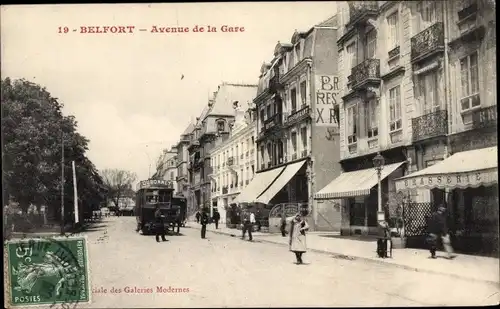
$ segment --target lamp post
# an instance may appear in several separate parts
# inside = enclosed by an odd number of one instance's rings
[[[374,157],[373,162],[375,168],[377,172],[378,182],[378,207],[377,218],[378,222],[384,221],[385,219],[385,214],[382,208],[382,198],[381,177],[381,172],[384,166],[385,162],[385,160],[383,156],[378,152],[376,156]]]

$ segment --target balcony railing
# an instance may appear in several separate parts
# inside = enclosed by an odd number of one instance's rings
[[[270,130],[280,125],[281,123],[281,113],[277,113],[265,121],[264,122],[263,130],[266,131]]]
[[[437,137],[442,136],[446,136],[448,128],[447,121],[447,110],[441,110],[435,112],[429,113],[419,117],[413,118],[412,121],[413,140],[414,142]]]
[[[292,157],[292,161],[297,159],[297,153],[293,153],[295,154],[292,154],[291,159]]]
[[[229,157],[227,160],[227,164],[228,166],[232,166],[234,163],[234,159],[233,157]]]
[[[473,129],[496,127],[497,125],[497,112],[496,105],[492,105],[494,106],[491,106],[479,109],[473,112],[472,117],[472,123]]]
[[[369,18],[378,15],[378,5],[377,1],[353,1],[349,6],[349,21],[348,25],[354,25],[355,23],[364,22]]]
[[[303,119],[310,116],[310,106],[306,106],[301,109],[292,113],[293,114],[288,115],[287,120],[287,124],[290,124],[298,122]]]
[[[411,61],[415,62],[423,60],[436,53],[444,51],[444,27],[443,22],[438,22],[433,25],[422,31],[411,38]]]
[[[227,194],[228,192],[228,188],[229,187],[225,186],[223,187],[222,188],[222,194]]]
[[[354,67],[351,71],[352,79],[351,77],[352,83],[352,88],[358,88],[370,82],[380,83],[380,59],[366,59],[366,60]]]

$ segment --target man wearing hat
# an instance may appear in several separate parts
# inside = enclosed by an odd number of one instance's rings
[[[453,253],[453,249],[451,245],[447,226],[446,209],[443,205],[440,205],[437,211],[432,214],[429,220],[427,230],[428,228],[428,238],[427,240],[430,246],[431,258],[436,258],[436,253],[439,240],[441,240],[444,248],[448,255],[448,259],[452,259],[456,257]]]

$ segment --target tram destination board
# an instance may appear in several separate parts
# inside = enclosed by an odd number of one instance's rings
[[[149,179],[151,180],[146,180],[140,181],[139,185],[139,189],[156,188],[173,189],[173,185],[172,181],[168,180],[156,179]]]

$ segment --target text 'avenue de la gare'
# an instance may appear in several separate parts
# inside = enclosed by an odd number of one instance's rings
[[[72,28],[65,26],[58,27],[58,33],[66,33],[75,32],[83,34],[131,34],[139,32],[160,33],[174,34],[181,33],[215,33],[219,32],[226,33],[240,33],[245,32],[245,27],[234,25],[223,25],[219,26],[205,25],[207,26],[196,25],[191,27],[177,26],[174,27],[155,25],[143,28],[129,25],[99,26],[89,25],[87,26],[80,26],[77,28]]]

